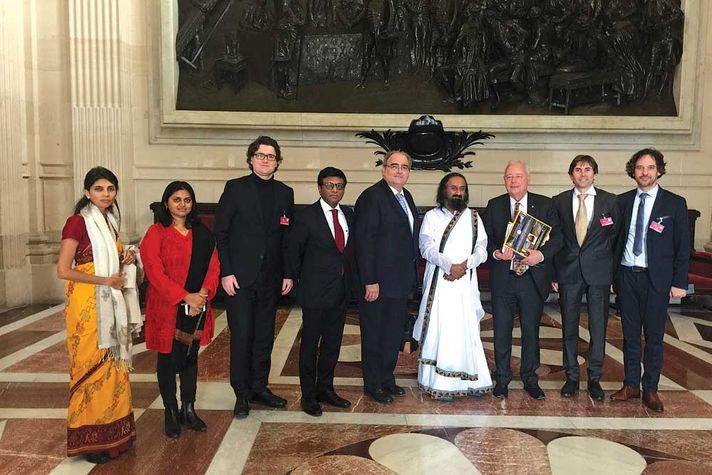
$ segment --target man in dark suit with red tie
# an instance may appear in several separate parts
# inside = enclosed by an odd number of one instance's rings
[[[558,216],[550,198],[529,192],[530,174],[525,163],[518,161],[509,163],[504,172],[504,183],[507,193],[489,200],[484,217],[484,223],[488,238],[488,254],[493,257],[490,269],[490,281],[494,327],[495,365],[495,386],[492,395],[503,400],[508,396],[508,386],[512,378],[511,362],[513,325],[515,313],[519,312],[521,331],[521,356],[520,375],[525,390],[532,398],[540,400],[546,397],[539,384],[536,369],[540,366],[539,328],[545,300],[549,293],[552,281],[553,259],[561,246],[561,238]],[[505,239],[508,224],[519,209],[551,226],[550,239],[538,250],[532,250],[527,257],[517,263],[511,249],[502,247]]]
[[[622,234],[618,244],[617,260],[620,264],[615,280],[619,301],[624,340],[624,363],[625,377],[623,387],[610,397],[615,401],[639,400],[642,384],[642,403],[655,412],[661,412],[665,409],[657,393],[663,358],[663,344],[669,299],[685,297],[688,283],[687,276],[691,249],[687,207],[685,199],[660,187],[656,181],[665,174],[665,165],[663,154],[657,150],[650,148],[637,151],[626,164],[626,173],[637,182],[637,188],[619,196],[618,203],[623,219]],[[641,358],[641,328],[645,341],[643,359],[644,372],[641,379],[640,363]]]
[[[594,158],[588,155],[578,155],[571,161],[568,173],[575,187],[554,197],[553,201],[561,223],[563,247],[555,257],[555,290],[559,291],[559,300],[562,318],[563,359],[566,381],[560,392],[563,397],[573,397],[579,390],[578,344],[581,300],[586,295],[589,331],[587,389],[592,399],[602,401],[605,397],[600,381],[605,351],[605,337],[609,311],[610,289],[615,268],[614,259],[616,241],[621,224],[619,212],[615,195],[593,186],[598,173],[598,166]]]
[[[293,271],[298,280],[297,287],[298,300],[302,308],[302,326],[299,363],[300,382],[302,395],[301,405],[304,412],[315,417],[322,414],[321,402],[342,408],[350,407],[350,402],[337,394],[333,386],[334,372],[338,359],[345,321],[347,303],[350,299],[353,282],[355,276],[352,232],[354,224],[353,210],[339,205],[344,195],[347,182],[345,174],[337,168],[327,167],[320,171],[317,182],[320,199],[297,213],[289,236],[288,254]]]
[[[407,313],[408,298],[415,290],[417,282],[418,243],[417,210],[411,194],[404,187],[408,179],[412,160],[405,152],[391,151],[384,158],[382,169],[383,179],[365,190],[358,198],[355,206],[356,222],[355,230],[356,258],[360,280],[364,287],[364,295],[360,307],[360,324],[362,344],[362,365],[364,384],[364,393],[377,403],[393,403],[393,396],[405,396],[405,389],[395,384],[394,371],[402,341]]]

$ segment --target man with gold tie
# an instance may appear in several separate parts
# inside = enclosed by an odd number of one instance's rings
[[[599,382],[605,353],[605,339],[609,308],[609,289],[612,283],[615,266],[614,261],[615,246],[620,224],[616,196],[593,186],[598,173],[598,166],[594,158],[588,155],[577,155],[570,164],[568,173],[575,187],[556,196],[553,200],[561,225],[563,241],[562,250],[554,257],[555,269],[554,288],[559,291],[562,320],[563,364],[567,379],[560,392],[562,397],[571,398],[579,391],[579,376],[578,349],[581,296],[586,295],[588,315],[588,328],[590,335],[588,354],[588,392],[592,399],[599,401],[604,400],[604,393]]]

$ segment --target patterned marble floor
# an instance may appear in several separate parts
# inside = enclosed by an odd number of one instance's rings
[[[229,332],[223,313],[217,319],[217,339],[201,353],[197,408],[209,427],[208,433],[184,432],[179,440],[167,439],[162,432],[162,409],[154,371],[155,355],[138,343],[132,380],[138,441],[126,455],[105,465],[96,467],[79,458],[66,458],[65,421],[68,392],[67,362],[62,306],[26,308],[0,314],[0,473],[48,473],[67,474],[98,473],[157,474],[240,473],[260,474],[391,473],[571,474],[576,473],[712,474],[712,311],[696,307],[670,307],[660,394],[667,408],[663,414],[651,413],[639,403],[594,402],[583,392],[571,399],[562,399],[557,393],[564,379],[561,363],[561,317],[555,305],[547,304],[541,330],[542,364],[539,377],[548,397],[543,401],[530,400],[516,380],[510,387],[510,397],[502,402],[488,394],[479,398],[463,398],[451,403],[433,401],[418,391],[415,378],[417,354],[402,354],[398,366],[398,382],[409,390],[393,404],[380,405],[364,398],[361,391],[359,331],[356,313],[349,313],[335,384],[339,393],[354,403],[347,411],[325,407],[323,416],[317,419],[300,412],[297,361],[301,316],[300,308],[283,308],[279,311],[270,387],[290,402],[285,410],[254,409],[246,420],[232,418],[234,397],[228,383]],[[611,314],[602,386],[608,393],[620,387],[623,369],[620,320]],[[492,368],[492,320],[488,313],[482,325],[482,338]],[[585,318],[581,328],[580,360],[584,371],[588,337]],[[518,346],[513,359],[515,374],[518,370]]]

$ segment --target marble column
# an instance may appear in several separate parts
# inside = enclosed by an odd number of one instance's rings
[[[29,224],[27,173],[27,108],[30,101],[27,96],[26,53],[25,47],[26,29],[25,2],[0,2],[0,86],[0,306],[14,306],[29,302],[31,298],[30,272],[28,272],[27,247]]]
[[[122,218],[122,234],[131,240],[135,238],[135,219],[132,215],[134,196],[131,190],[133,162],[133,150],[131,122],[131,48],[127,40],[131,33],[130,27],[132,2],[124,0],[68,0],[69,24],[73,161],[74,187],[77,191],[83,189],[83,177],[90,168],[101,165],[113,171],[119,179],[119,206],[124,212]]]

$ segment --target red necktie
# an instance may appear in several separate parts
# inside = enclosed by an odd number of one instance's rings
[[[345,237],[343,229],[340,224],[338,217],[338,209],[331,209],[334,227],[334,233],[336,245],[339,252],[343,253],[345,246]]]

